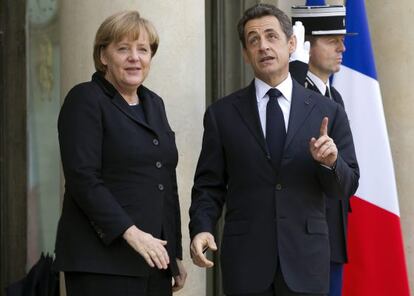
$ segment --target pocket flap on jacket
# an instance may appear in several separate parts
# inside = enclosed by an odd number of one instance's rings
[[[323,218],[309,218],[307,222],[307,229],[308,233],[313,234],[328,234],[328,226],[326,220]]]

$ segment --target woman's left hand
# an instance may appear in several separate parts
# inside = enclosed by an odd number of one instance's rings
[[[176,292],[183,288],[187,277],[187,273],[181,260],[180,259],[176,259],[179,271],[179,275],[173,277],[174,279],[174,284],[172,288],[173,292]]]

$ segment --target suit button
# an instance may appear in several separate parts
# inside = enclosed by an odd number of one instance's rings
[[[282,186],[280,183],[276,185],[276,190],[278,191],[282,190]]]
[[[162,167],[162,163],[159,161],[157,161],[156,164],[156,166],[158,169]]]
[[[158,147],[159,143],[158,139],[153,138],[155,139],[153,139],[153,143],[156,147],[157,145]]]
[[[102,229],[98,227],[96,227],[96,231],[99,237],[102,238],[105,236],[105,235]]]
[[[164,189],[164,185],[162,184],[158,184],[158,189],[161,191],[165,190]]]
[[[271,160],[271,158],[270,154],[266,154],[266,158],[269,160]]]

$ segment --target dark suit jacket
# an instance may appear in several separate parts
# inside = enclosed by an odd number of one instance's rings
[[[221,251],[221,261],[225,294],[256,293],[267,289],[274,280],[278,261],[288,286],[294,291],[312,293],[327,293],[329,283],[329,252],[328,229],[326,221],[326,196],[341,197],[350,196],[357,188],[359,175],[352,137],[345,112],[340,106],[301,86],[294,81],[289,124],[282,161],[278,175],[272,166],[259,120],[254,82],[249,86],[214,103],[207,110],[204,119],[204,134],[202,148],[196,172],[190,211],[190,234],[192,238],[198,233],[206,231],[212,233],[225,203],[226,207],[225,221]],[[324,116],[329,117],[328,132],[338,146],[339,152],[336,168],[330,171],[313,160],[309,150],[310,137],[319,137],[321,123]]]
[[[143,86],[139,86],[138,93],[146,115],[146,122],[137,119],[130,107],[112,85],[96,72],[91,81],[77,85],[68,93],[60,113],[58,123],[59,139],[63,168],[66,182],[62,214],[59,222],[56,243],[56,268],[63,271],[76,271],[135,276],[148,275],[150,268],[141,256],[129,246],[122,236],[123,232],[129,227],[134,224],[143,231],[151,233],[154,237],[166,239],[173,274],[177,274],[176,258],[182,258],[180,214],[175,171],[178,158],[174,135],[168,123],[163,103],[160,97]]]
[[[348,198],[333,199],[329,198],[327,205],[327,218],[329,230],[329,235],[331,250],[331,261],[338,263],[345,263],[348,261],[347,250],[347,223],[348,213],[350,210],[350,204]],[[294,79],[307,88],[316,92],[321,93],[312,80],[307,77],[308,68],[308,64],[296,61],[289,64],[290,73]],[[331,85],[331,94],[333,100],[344,108],[344,102],[339,92]]]

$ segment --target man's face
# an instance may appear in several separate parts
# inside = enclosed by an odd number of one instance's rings
[[[340,66],[342,62],[342,55],[345,50],[344,41],[344,35],[329,35],[327,36],[321,36],[314,39],[310,49],[310,58],[309,62],[310,70],[315,74],[319,76],[328,77],[332,74],[337,72],[340,70]]]
[[[285,79],[288,73],[289,55],[294,51],[296,44],[296,39],[292,36],[288,39],[283,31],[277,18],[273,16],[266,16],[259,18],[250,20],[245,24],[244,33],[246,48],[242,49],[245,62],[251,65],[256,77],[270,85],[275,86]]]

